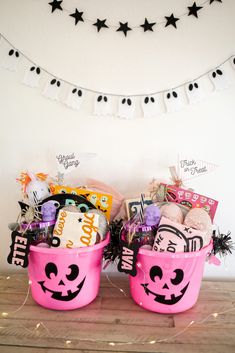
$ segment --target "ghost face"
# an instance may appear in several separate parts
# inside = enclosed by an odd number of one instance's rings
[[[57,301],[71,301],[77,297],[81,290],[85,281],[86,276],[79,282],[78,278],[79,276],[79,268],[76,264],[72,264],[68,266],[68,268],[63,267],[61,270],[54,262],[48,262],[45,267],[45,274],[46,276],[44,280],[37,282],[41,287],[42,291],[46,294],[48,292],[51,297]]]
[[[74,87],[68,94],[67,98],[65,102],[65,104],[73,109],[78,110],[79,110],[84,98],[84,95],[82,90],[78,88]]]
[[[133,99],[129,97],[120,97],[119,101],[118,114],[119,117],[127,119],[132,119],[134,115],[134,109],[135,111],[134,103]]]
[[[218,68],[211,72],[209,74],[210,79],[213,85],[216,90],[222,90],[228,88],[230,84],[228,77],[226,73],[222,68]]]
[[[166,107],[167,112],[174,112],[180,110],[183,106],[183,101],[182,96],[176,89],[171,91],[166,92],[164,96],[164,100]]]
[[[185,293],[188,287],[189,282],[185,282],[184,277],[184,270],[180,268],[175,268],[165,269],[158,265],[156,265],[151,267],[149,274],[150,283],[140,284],[143,286],[145,293],[149,296],[150,294],[153,295],[155,301],[162,304],[169,305],[173,305],[177,303],[181,300]]]

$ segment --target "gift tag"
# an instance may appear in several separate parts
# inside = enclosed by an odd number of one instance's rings
[[[25,234],[15,231],[13,231],[11,235],[12,239],[12,242],[10,248],[11,250],[7,258],[7,263],[15,265],[20,266],[24,268],[28,266],[28,262],[29,246],[31,241],[31,237]]]
[[[120,259],[118,265],[118,270],[119,272],[123,272],[132,276],[136,276],[137,271],[136,270],[136,266],[137,256],[140,245],[141,244],[133,243],[129,244],[125,241],[121,241],[121,248]]]

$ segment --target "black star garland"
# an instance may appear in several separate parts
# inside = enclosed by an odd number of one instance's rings
[[[198,6],[197,7],[196,2],[194,2],[192,6],[188,7],[189,11],[188,16],[192,15],[196,17],[197,19],[198,17],[198,16],[197,12],[204,7]]]
[[[203,6],[197,6],[196,2],[193,2],[192,6],[188,6],[188,16],[193,16],[198,18],[198,12],[205,6],[203,2]],[[107,19],[101,20],[97,17],[97,21],[91,24],[96,27],[98,33],[104,28],[117,27],[114,25],[107,25],[106,23]],[[51,7],[51,11],[52,13],[57,10],[64,11],[70,12],[66,9],[61,7],[63,0],[54,0],[48,3]],[[92,22],[88,18],[83,19],[83,12],[79,12],[75,7],[75,12],[70,14],[69,16],[73,17],[75,21],[75,26],[79,22],[87,21]],[[175,17],[173,13],[169,16],[165,16],[166,21],[165,28],[171,25],[177,29],[176,23],[183,15],[179,18]],[[155,26],[157,22],[150,23],[146,17],[144,23],[139,25],[139,26],[143,28],[144,32],[150,31],[154,31],[153,27]],[[126,38],[128,32],[133,29],[128,26],[128,22],[125,23],[119,22],[119,26],[116,32],[123,32]],[[211,4],[215,2],[222,3],[222,0],[208,0],[204,2]],[[137,29],[137,26],[133,27]]]
[[[48,3],[52,8],[51,10],[52,10],[51,12],[53,13],[56,9],[64,11],[63,10],[61,6],[61,2],[62,4],[63,0],[62,1],[54,0],[53,1]]]
[[[125,36],[127,36],[127,32],[131,30],[133,30],[129,27],[128,26],[128,22],[124,23],[119,22],[120,26],[117,30],[117,31],[121,31],[123,32]]]
[[[145,20],[144,24],[141,24],[140,27],[142,27],[144,30],[144,32],[149,31],[153,31],[153,28],[152,28],[156,23],[157,22],[149,23],[146,17]]]
[[[105,24],[106,20],[106,19],[103,20],[97,19],[97,22],[93,24],[93,25],[97,27],[97,29],[98,33],[101,29],[102,28],[110,28]]]
[[[84,22],[83,17],[82,19],[83,12],[79,12],[76,7],[75,12],[75,13],[68,15],[74,18],[75,20],[75,24],[76,26],[79,21]]]
[[[175,26],[173,27],[177,28],[176,23],[179,19],[179,18],[174,17],[173,13],[172,12],[171,16],[167,17],[166,15],[165,17],[167,21],[165,27],[169,26],[170,25]]]

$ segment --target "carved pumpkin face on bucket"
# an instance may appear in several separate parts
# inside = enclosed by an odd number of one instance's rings
[[[145,292],[148,296],[153,295],[156,302],[167,305],[173,305],[180,301],[184,295],[188,287],[189,283],[185,278],[184,269],[180,268],[171,268],[170,264],[168,269],[164,265],[164,269],[160,265],[155,265],[150,268],[149,275],[150,283],[141,284],[143,287]]]
[[[86,279],[86,275],[80,282],[79,280],[79,268],[76,264],[72,264],[67,267],[63,265],[62,268],[52,262],[48,262],[45,267],[45,280],[38,281],[44,293],[50,293],[51,297],[52,298],[58,301],[70,301],[76,298],[80,292]]]

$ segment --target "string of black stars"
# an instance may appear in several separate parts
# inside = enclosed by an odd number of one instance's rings
[[[194,2],[193,5],[188,7],[188,16],[193,16],[198,19],[198,13],[204,6],[197,6],[196,2]],[[177,29],[177,22],[180,18],[175,17],[173,13],[169,16],[165,16],[166,24],[165,22],[165,27],[172,26]],[[74,13],[68,14],[73,18],[75,22],[75,26],[80,22],[84,22],[83,13],[76,8]],[[48,3],[51,7],[51,11],[52,13],[58,10],[63,11],[62,4],[63,0],[54,0]],[[98,19],[93,25],[97,28],[97,32],[101,32],[101,29],[106,29],[110,27],[106,23],[107,19]],[[154,22],[149,22],[146,17],[144,23],[139,26],[143,28],[144,32],[150,31],[154,31],[153,27],[158,23]],[[123,32],[124,35],[127,36],[127,33],[133,29],[128,26],[128,22],[123,23],[119,21],[119,26],[116,32]],[[209,0],[210,5],[215,2],[222,3],[222,0]]]

